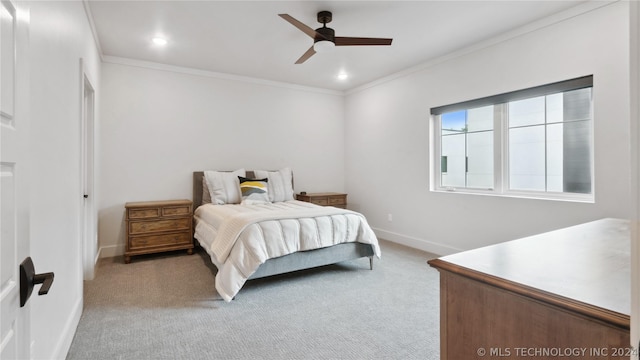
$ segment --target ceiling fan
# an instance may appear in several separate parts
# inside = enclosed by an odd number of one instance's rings
[[[336,46],[358,46],[381,45],[391,45],[393,39],[389,38],[375,38],[353,37],[341,37],[335,36],[335,32],[332,28],[328,28],[326,24],[332,21],[332,13],[329,11],[320,11],[317,15],[317,21],[323,24],[323,26],[315,30],[287,14],[279,14],[279,16],[306,34],[314,39],[314,43],[294,64],[301,64],[307,60],[317,52],[325,51]]]

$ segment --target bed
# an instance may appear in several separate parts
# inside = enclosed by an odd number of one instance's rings
[[[373,270],[373,256],[380,257],[380,248],[376,237],[363,215],[349,210],[320,206],[306,202],[293,200],[293,180],[289,168],[276,171],[247,171],[240,169],[233,172],[207,171],[193,172],[194,232],[194,237],[207,253],[218,270],[215,279],[216,290],[227,303],[232,300],[247,280],[260,278],[362,258],[369,258],[369,269]],[[240,188],[241,201],[237,200],[236,186]],[[255,188],[264,189],[265,193],[254,194]],[[248,184],[253,186],[246,191]],[[263,181],[254,182],[256,178]],[[215,194],[210,193],[213,187]]]

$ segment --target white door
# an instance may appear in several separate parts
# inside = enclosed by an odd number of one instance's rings
[[[29,197],[28,193],[29,175],[28,160],[29,126],[29,73],[28,52],[29,10],[25,1],[0,0],[0,15],[1,21],[0,40],[0,214],[0,359],[30,359],[30,305],[20,307],[20,285],[19,264],[29,255]]]

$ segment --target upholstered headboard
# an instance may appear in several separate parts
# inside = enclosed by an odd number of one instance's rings
[[[197,171],[193,173],[193,208],[195,209],[202,204],[203,192],[203,183],[204,171]],[[253,170],[246,170],[246,178],[254,178],[255,176]],[[293,175],[292,177],[292,186],[293,184]]]
[[[204,171],[199,171],[197,172],[193,172],[193,209],[195,209],[202,204],[203,188],[203,183],[202,183],[204,175]]]

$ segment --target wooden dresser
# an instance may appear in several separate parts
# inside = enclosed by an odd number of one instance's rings
[[[629,226],[626,220],[604,219],[580,225],[508,242],[451,255],[429,261],[430,265],[440,270],[440,315],[441,359],[510,359],[533,358],[628,359],[639,350],[630,347],[630,253]]]
[[[125,222],[126,226],[126,240],[125,263],[130,263],[131,256],[143,254],[155,253],[176,250],[187,249],[188,254],[193,254],[192,213],[192,200],[169,200],[167,201],[129,202],[125,204],[126,214]]]
[[[325,206],[332,206],[340,208],[346,208],[347,204],[347,194],[343,193],[329,192],[320,192],[318,193],[313,193],[297,194],[296,199],[300,201],[310,202],[318,205]]]

